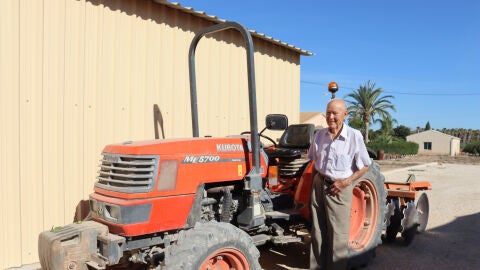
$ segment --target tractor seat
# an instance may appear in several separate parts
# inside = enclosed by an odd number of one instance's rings
[[[282,178],[292,178],[299,177],[308,164],[310,160],[302,155],[307,152],[313,139],[315,128],[314,124],[297,124],[293,125],[290,125],[281,136],[278,146],[272,150],[266,149],[265,151],[272,165],[278,165],[279,175]]]
[[[272,150],[265,150],[269,158],[295,158],[300,156],[307,151],[313,139],[315,128],[314,124],[295,124],[289,126],[284,132],[281,137],[277,147]]]

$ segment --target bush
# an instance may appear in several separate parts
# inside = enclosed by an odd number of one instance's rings
[[[380,141],[372,141],[368,143],[367,142],[367,147],[376,150],[374,151],[383,150],[385,154],[386,153],[396,154],[403,155],[413,155],[418,153],[419,146],[417,143],[404,141],[402,140],[394,140],[393,142],[389,143],[384,142]]]
[[[477,155],[480,154],[480,141],[476,141],[478,142],[473,142],[468,144],[464,146],[463,151],[464,152]]]

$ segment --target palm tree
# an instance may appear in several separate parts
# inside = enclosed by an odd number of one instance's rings
[[[361,131],[362,134],[364,134],[364,125],[363,121],[360,117],[356,116],[352,117],[349,117],[348,121],[348,125],[353,128]]]
[[[392,119],[391,115],[387,115],[384,119],[377,119],[373,122],[378,123],[376,122],[380,123],[380,127],[379,131],[380,135],[374,140],[378,140],[388,144],[392,143],[393,139],[393,124],[394,124],[398,123],[396,119]]]
[[[348,94],[346,97],[352,100],[346,99],[344,100],[349,104],[348,111],[352,117],[358,116],[362,118],[365,126],[365,142],[368,143],[370,138],[368,137],[369,131],[369,126],[371,122],[375,120],[376,115],[383,119],[384,119],[391,114],[386,110],[392,109],[390,110],[396,111],[394,106],[391,103],[389,99],[395,98],[391,95],[380,96],[383,91],[382,88],[375,88],[375,83],[371,83],[369,79],[362,87],[362,85],[352,93]]]
[[[383,136],[389,136],[393,134],[393,125],[398,123],[397,120],[392,118],[391,115],[386,115],[385,118],[381,119],[377,119],[373,122],[376,123],[380,123],[380,134]]]

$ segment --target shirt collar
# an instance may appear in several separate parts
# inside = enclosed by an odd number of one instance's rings
[[[347,140],[348,138],[348,134],[347,129],[349,128],[347,124],[345,122],[342,127],[342,129],[337,139]],[[331,136],[329,130],[328,132],[328,127],[327,130],[326,134],[327,136]]]
[[[339,138],[341,137],[346,140],[348,137],[348,133],[347,131],[348,127],[346,123],[344,123],[342,127],[342,129],[340,133]]]

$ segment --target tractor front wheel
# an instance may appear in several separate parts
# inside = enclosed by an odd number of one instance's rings
[[[165,265],[166,269],[202,270],[211,269],[234,269],[238,270],[257,269],[261,269],[258,259],[260,254],[249,235],[238,228],[228,223],[218,222],[213,221],[206,223],[197,223],[194,228],[180,232],[178,241],[167,248],[165,255]]]

